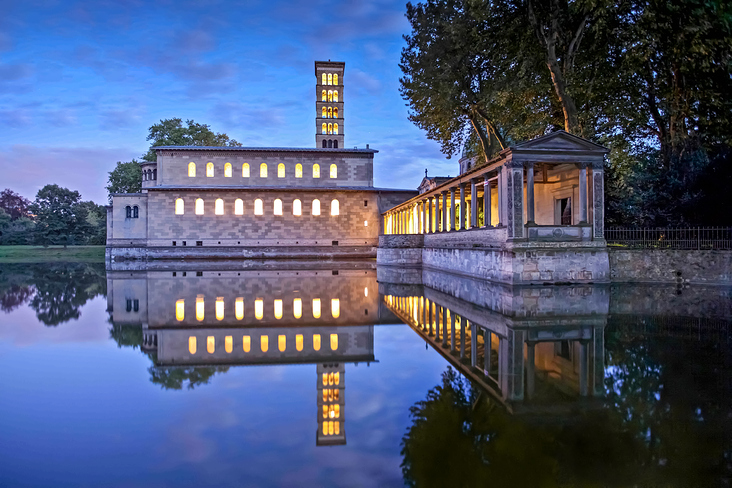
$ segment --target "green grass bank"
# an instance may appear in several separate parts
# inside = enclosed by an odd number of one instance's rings
[[[25,263],[48,262],[104,262],[105,250],[105,246],[69,246],[65,248],[62,246],[0,246],[0,263]]]

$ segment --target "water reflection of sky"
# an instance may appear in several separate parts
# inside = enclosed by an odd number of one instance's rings
[[[38,323],[32,310],[23,307],[3,316],[0,332],[0,428],[3,440],[0,444],[0,485],[17,486],[394,486],[402,485],[400,442],[409,421],[409,407],[424,397],[425,392],[437,384],[446,362],[404,326],[375,326],[373,335],[377,363],[346,366],[346,446],[316,447],[317,414],[316,365],[234,367],[194,390],[167,391],[149,382],[150,360],[138,350],[117,347],[110,338],[104,297],[97,297],[83,306],[81,318],[51,328]]]

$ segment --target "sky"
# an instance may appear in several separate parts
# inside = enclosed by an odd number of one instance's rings
[[[151,1],[121,0],[69,1],[0,0],[0,189],[9,188],[31,199],[44,184],[53,183],[80,191],[83,199],[106,203],[106,178],[117,162],[138,158],[148,149],[148,128],[162,119],[178,117],[210,125],[215,132],[223,132],[246,146],[315,147],[315,60],[344,61],[345,147],[376,148],[374,185],[378,187],[417,188],[427,167],[430,175],[457,174],[457,160],[446,160],[435,143],[408,120],[408,107],[399,94],[399,58],[409,26],[403,1],[215,1]]]

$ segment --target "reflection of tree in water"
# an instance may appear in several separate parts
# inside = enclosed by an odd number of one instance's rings
[[[103,263],[36,263],[32,264],[10,264],[2,265],[0,276],[0,301],[4,311],[9,311],[30,300],[30,306],[36,313],[38,320],[49,326],[55,326],[73,319],[77,319],[81,316],[80,308],[88,301],[99,295],[106,295],[106,277]]]

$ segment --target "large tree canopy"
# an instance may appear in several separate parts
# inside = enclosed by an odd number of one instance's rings
[[[140,164],[134,159],[129,162],[118,162],[114,170],[109,172],[107,189],[109,202],[112,203],[112,193],[136,193],[141,191],[142,185],[142,173]]]
[[[186,120],[186,126],[183,125],[182,119],[178,118],[160,120],[160,123],[152,125],[149,129],[148,141],[152,141],[151,146],[147,153],[141,159],[152,162],[156,161],[155,147],[160,146],[172,145],[189,146],[241,146],[242,144],[233,139],[224,133],[215,133],[211,130],[209,125],[196,123],[192,120]]]

